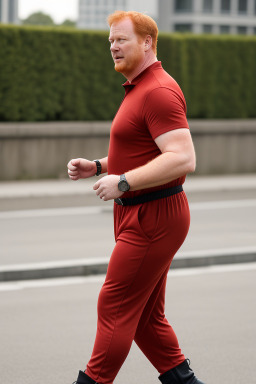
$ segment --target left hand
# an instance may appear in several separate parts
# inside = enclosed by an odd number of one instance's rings
[[[100,197],[102,200],[107,201],[113,199],[118,198],[123,195],[124,192],[118,190],[118,183],[120,179],[120,176],[116,175],[107,175],[98,180],[92,188],[96,191],[96,195]]]

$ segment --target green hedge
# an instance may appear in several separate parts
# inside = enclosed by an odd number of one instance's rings
[[[38,27],[18,27],[1,25],[0,30],[0,121],[43,121],[66,120],[109,120],[113,118],[123,96],[123,89],[121,85],[125,80],[123,76],[114,71],[112,59],[109,51],[108,32],[87,31]],[[160,34],[158,46],[158,59],[162,61],[164,67],[179,83],[186,97],[189,118],[256,118],[256,78],[255,74],[256,52],[256,37],[170,34]]]

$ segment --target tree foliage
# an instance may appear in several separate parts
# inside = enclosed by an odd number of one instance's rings
[[[59,25],[62,26],[75,28],[76,26],[76,22],[72,20],[68,19],[65,20]]]
[[[22,21],[23,25],[34,25],[49,26],[53,26],[55,25],[54,21],[51,16],[44,13],[40,11],[39,11],[32,14]]]

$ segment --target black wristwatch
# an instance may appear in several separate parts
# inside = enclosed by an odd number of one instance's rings
[[[100,161],[98,160],[93,160],[96,164],[97,170],[95,176],[99,176],[100,175],[102,171],[102,167]]]
[[[122,174],[121,176],[120,174],[120,179],[118,183],[118,188],[120,191],[125,192],[129,191],[130,187],[130,186],[127,181],[125,175],[126,174]]]

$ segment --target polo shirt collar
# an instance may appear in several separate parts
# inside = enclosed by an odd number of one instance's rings
[[[153,69],[155,69],[162,68],[161,61],[157,61],[148,67],[143,71],[135,78],[131,81],[132,82],[127,81],[123,84],[124,88],[133,87],[137,84]]]

